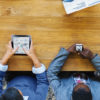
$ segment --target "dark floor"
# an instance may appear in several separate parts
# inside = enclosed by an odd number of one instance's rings
[[[6,80],[9,81],[15,77],[18,76],[25,75],[35,77],[35,75],[31,72],[26,71],[26,72],[19,71],[17,72],[18,71],[14,72],[16,71],[12,72],[8,71],[6,75]],[[94,80],[100,81],[100,77],[95,76],[94,73],[95,72],[77,72],[80,73],[85,73],[88,77],[93,79]],[[64,72],[60,72],[58,76],[61,78],[67,78],[73,74],[73,73],[77,73],[75,72],[70,72],[62,71]]]

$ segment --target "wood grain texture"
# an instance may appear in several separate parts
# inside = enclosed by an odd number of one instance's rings
[[[41,62],[45,64],[48,69],[50,63],[57,54],[61,46],[67,48],[73,44],[76,43],[81,43],[92,50],[94,53],[98,53],[99,55],[100,47],[100,8],[99,4],[95,6],[91,7],[69,15],[66,14],[61,0],[0,0],[0,60],[4,54],[6,50],[5,46],[11,38],[12,33],[13,34],[21,34],[25,35],[26,34],[31,35],[33,40],[35,49],[38,56]],[[93,71],[95,70],[92,65],[88,60],[80,58],[79,56],[75,55],[70,55],[68,60],[65,64],[62,70],[67,71]],[[31,71],[33,65],[31,61],[28,57],[24,56],[13,56],[8,63],[9,65],[9,71]]]

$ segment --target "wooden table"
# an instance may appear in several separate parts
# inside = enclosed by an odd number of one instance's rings
[[[35,49],[38,56],[41,62],[45,64],[48,68],[48,66],[53,58],[55,57],[58,52],[59,48],[62,47],[68,48],[70,46],[75,43],[81,43],[92,50],[95,53],[99,53],[100,49],[100,6],[99,4],[95,6],[86,9],[75,13],[70,15],[66,14],[61,0],[0,0],[0,60],[4,54],[6,50],[5,46],[11,38],[12,33],[13,34],[21,34],[25,35],[26,34],[31,35],[33,40]],[[80,58],[79,56],[75,55],[71,55],[62,70],[67,71],[93,71],[95,70],[92,65],[88,60]],[[9,64],[9,71],[30,71],[33,65],[30,59],[26,56],[13,56],[10,60],[8,64]]]

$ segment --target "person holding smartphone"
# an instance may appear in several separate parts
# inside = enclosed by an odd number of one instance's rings
[[[77,52],[76,49],[76,44],[73,45],[67,49],[63,48],[61,48],[58,54],[51,63],[48,69],[47,74],[50,85],[52,88],[54,92],[56,99],[57,100],[100,100],[100,94],[99,96],[100,90],[100,81],[96,81],[90,78],[84,73],[75,73],[71,74],[68,78],[61,78],[57,75],[60,73],[61,69],[68,58],[69,55],[75,53],[77,53]],[[92,64],[93,64],[95,69],[99,72],[100,72],[100,56],[96,54],[95,56],[92,51],[88,49],[83,47],[83,50],[79,52],[78,51],[78,55],[79,54],[83,57],[90,60]],[[77,66],[76,64],[75,66]]]
[[[31,45],[30,50],[27,50],[23,48],[24,52],[28,55],[33,62],[34,66],[32,68],[33,75],[34,73],[36,77],[35,78],[30,76],[20,76],[16,77],[9,82],[6,89],[4,90],[2,90],[3,85],[2,84],[3,79],[5,76],[7,69],[8,71],[8,67],[7,63],[9,59],[13,56],[18,49],[20,47],[18,47],[15,49],[12,48],[11,42],[9,42],[9,44],[7,46],[7,51],[3,57],[0,62],[0,100],[46,100],[46,98],[48,91],[48,84],[49,86],[46,73],[46,69],[45,65],[41,63],[37,57],[37,56],[34,49],[33,43],[31,43]]]

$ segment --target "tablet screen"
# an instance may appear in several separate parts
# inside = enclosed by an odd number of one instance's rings
[[[27,50],[29,50],[30,46],[30,37],[24,36],[25,37],[21,36],[13,36],[13,47],[14,49],[18,47],[20,48],[16,51],[15,55],[16,54],[25,54],[24,50],[22,49],[25,48]]]

